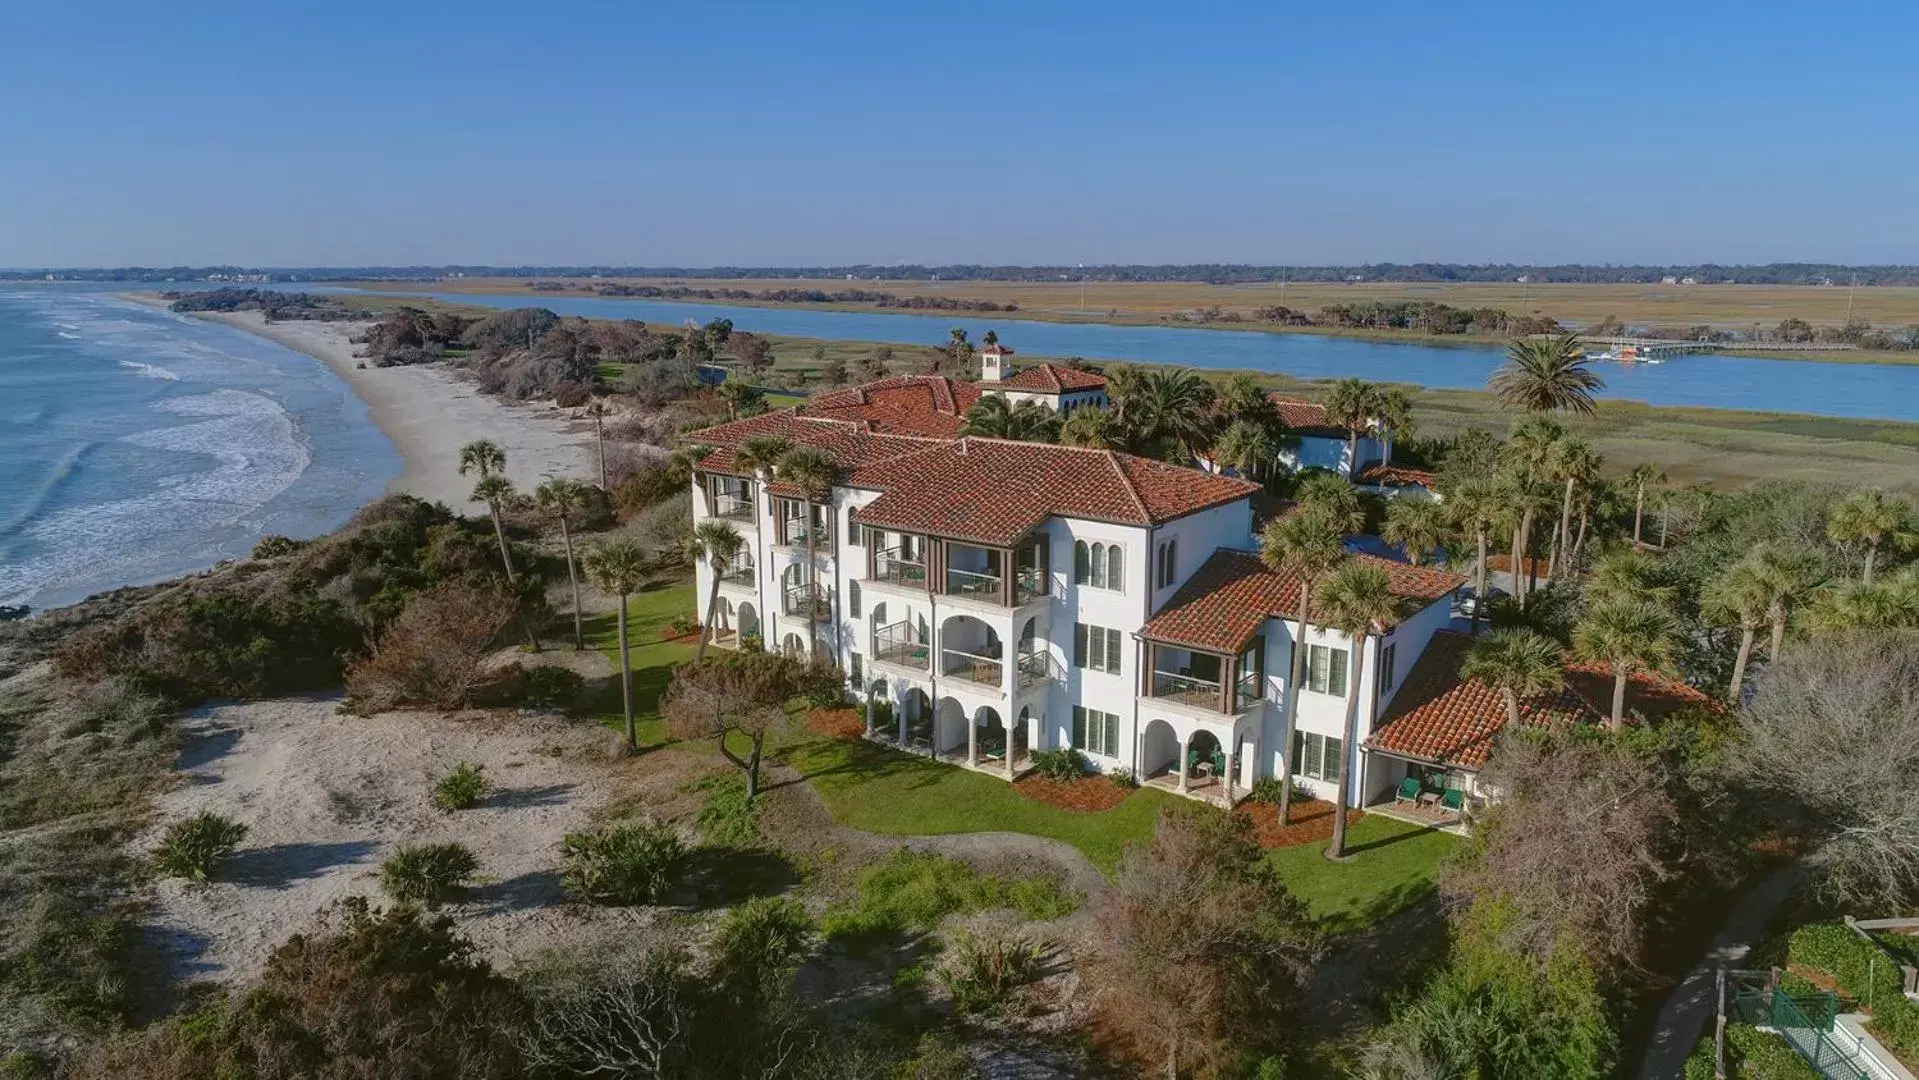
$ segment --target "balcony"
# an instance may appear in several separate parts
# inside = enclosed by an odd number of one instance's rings
[[[925,672],[930,667],[930,649],[924,641],[917,639],[912,626],[904,621],[878,628],[874,633],[873,648],[873,658],[877,661],[889,663]]]
[[[823,620],[831,619],[831,607],[830,600],[816,583],[806,583],[798,585],[788,586],[783,592],[783,611],[787,616]]]
[[[785,546],[804,547],[810,542],[817,549],[830,552],[832,547],[832,538],[831,529],[825,525],[817,522],[809,527],[802,518],[795,517],[783,522],[779,535],[783,538],[780,542]]]
[[[719,578],[719,582],[723,585],[751,588],[756,587],[756,568],[751,564],[733,565],[723,574]]]
[[[1002,592],[1003,576],[993,573],[949,568],[946,573],[945,593],[950,596],[969,597],[997,600]]]
[[[927,587],[928,575],[925,563],[919,559],[909,557],[901,548],[892,548],[877,552],[874,557],[874,571],[871,580],[899,585],[903,587],[923,590]]]
[[[1049,682],[1064,682],[1064,671],[1050,653],[1044,650],[1020,653],[1017,663],[1018,686],[1022,691]]]
[[[1221,681],[1179,672],[1155,670],[1151,674],[1149,696],[1156,699],[1172,701],[1194,708],[1215,712],[1241,713],[1251,708],[1261,700],[1261,675],[1257,672],[1249,672],[1239,678],[1233,689],[1230,710],[1226,706],[1227,699]]]
[[[997,689],[1003,687],[1005,665],[1002,658],[949,649],[944,651],[941,671],[944,676],[960,678],[980,685]]]
[[[1050,591],[1045,570],[1036,566],[1023,566],[1016,569],[1014,604],[1020,604],[1049,595]]]
[[[717,493],[713,495],[711,517],[745,522],[750,522],[756,518],[755,502],[750,496],[731,493]]]

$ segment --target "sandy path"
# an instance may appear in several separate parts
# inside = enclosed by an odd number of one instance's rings
[[[154,827],[134,842],[142,851],[153,847],[166,823],[209,809],[247,824],[250,833],[233,858],[206,885],[161,878],[153,887],[150,926],[180,977],[226,981],[255,975],[271,950],[334,901],[357,895],[378,898],[379,864],[404,842],[463,842],[479,856],[483,882],[448,910],[487,956],[499,961],[560,943],[598,924],[648,923],[651,909],[590,908],[567,904],[558,879],[558,845],[565,833],[580,830],[617,793],[617,739],[603,728],[536,716],[454,718],[428,713],[398,713],[366,718],[337,715],[337,698],[311,698],[248,703],[197,710],[182,721],[189,738],[177,766],[188,782],[161,798]],[[496,790],[482,806],[449,814],[430,805],[432,781],[463,760],[484,764]]]
[[[487,437],[506,450],[508,475],[522,491],[530,492],[541,480],[562,475],[590,481],[598,476],[591,422],[548,404],[512,404],[481,394],[472,384],[435,365],[382,368],[363,367],[349,338],[365,330],[365,322],[282,321],[268,324],[259,312],[233,313],[199,313],[199,317],[250,332],[322,361],[367,404],[372,421],[394,442],[404,461],[403,473],[387,486],[389,493],[404,493],[443,502],[457,511],[474,512],[481,506],[469,500],[474,478],[458,475],[459,449],[469,441]],[[160,306],[157,298],[135,294],[126,299]]]

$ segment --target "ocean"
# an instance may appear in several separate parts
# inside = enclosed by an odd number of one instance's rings
[[[117,299],[110,285],[75,286],[0,283],[0,604],[64,605],[109,588],[162,580],[246,554],[263,534],[308,538],[336,528],[400,474],[401,456],[348,387],[319,361],[239,330]]]

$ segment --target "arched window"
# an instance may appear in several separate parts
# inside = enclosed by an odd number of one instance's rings
[[[846,513],[846,529],[845,533],[848,542],[851,546],[860,547],[864,546],[863,527],[857,523],[854,518],[855,507],[848,506]]]
[[[848,613],[850,617],[858,619],[861,615],[861,590],[857,581],[848,581]]]
[[[1090,584],[1096,588],[1107,588],[1107,568],[1106,545],[1099,543],[1094,543],[1091,548],[1090,560],[1091,564],[1091,577]]]
[[[873,610],[872,620],[873,624],[876,629],[886,625],[886,603],[883,601],[876,604]]]
[[[1090,565],[1089,548],[1086,542],[1082,540],[1074,543],[1074,584],[1087,584],[1090,579]]]
[[[1107,587],[1114,590],[1123,590],[1124,581],[1122,555],[1122,548],[1116,544],[1107,547],[1106,570],[1106,577]]]
[[[805,646],[800,636],[789,632],[783,639],[783,651],[788,658],[797,660],[806,658],[806,651]]]

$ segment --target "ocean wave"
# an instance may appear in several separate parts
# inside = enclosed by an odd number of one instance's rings
[[[241,521],[292,485],[310,463],[310,454],[287,410],[263,394],[226,389],[154,403],[154,409],[196,419],[189,423],[121,436],[121,441],[151,450],[212,460],[211,467],[185,475],[179,482],[125,499],[66,509],[18,524],[14,532],[38,549],[31,560],[0,562],[0,602],[12,602],[64,585],[110,577],[119,569],[137,567],[198,542],[210,546],[217,541],[216,533]]]
[[[179,381],[180,375],[166,368],[156,365],[142,362],[122,359],[118,361],[119,365],[132,369],[141,376],[169,381]]]
[[[70,340],[81,340],[81,335],[77,333],[73,333],[62,330],[63,331],[55,331],[60,338]]]
[[[38,487],[27,495],[13,515],[0,523],[0,538],[13,535],[40,513],[60,487],[72,473],[86,453],[94,447],[95,443],[87,442],[73,447],[60,457]]]

